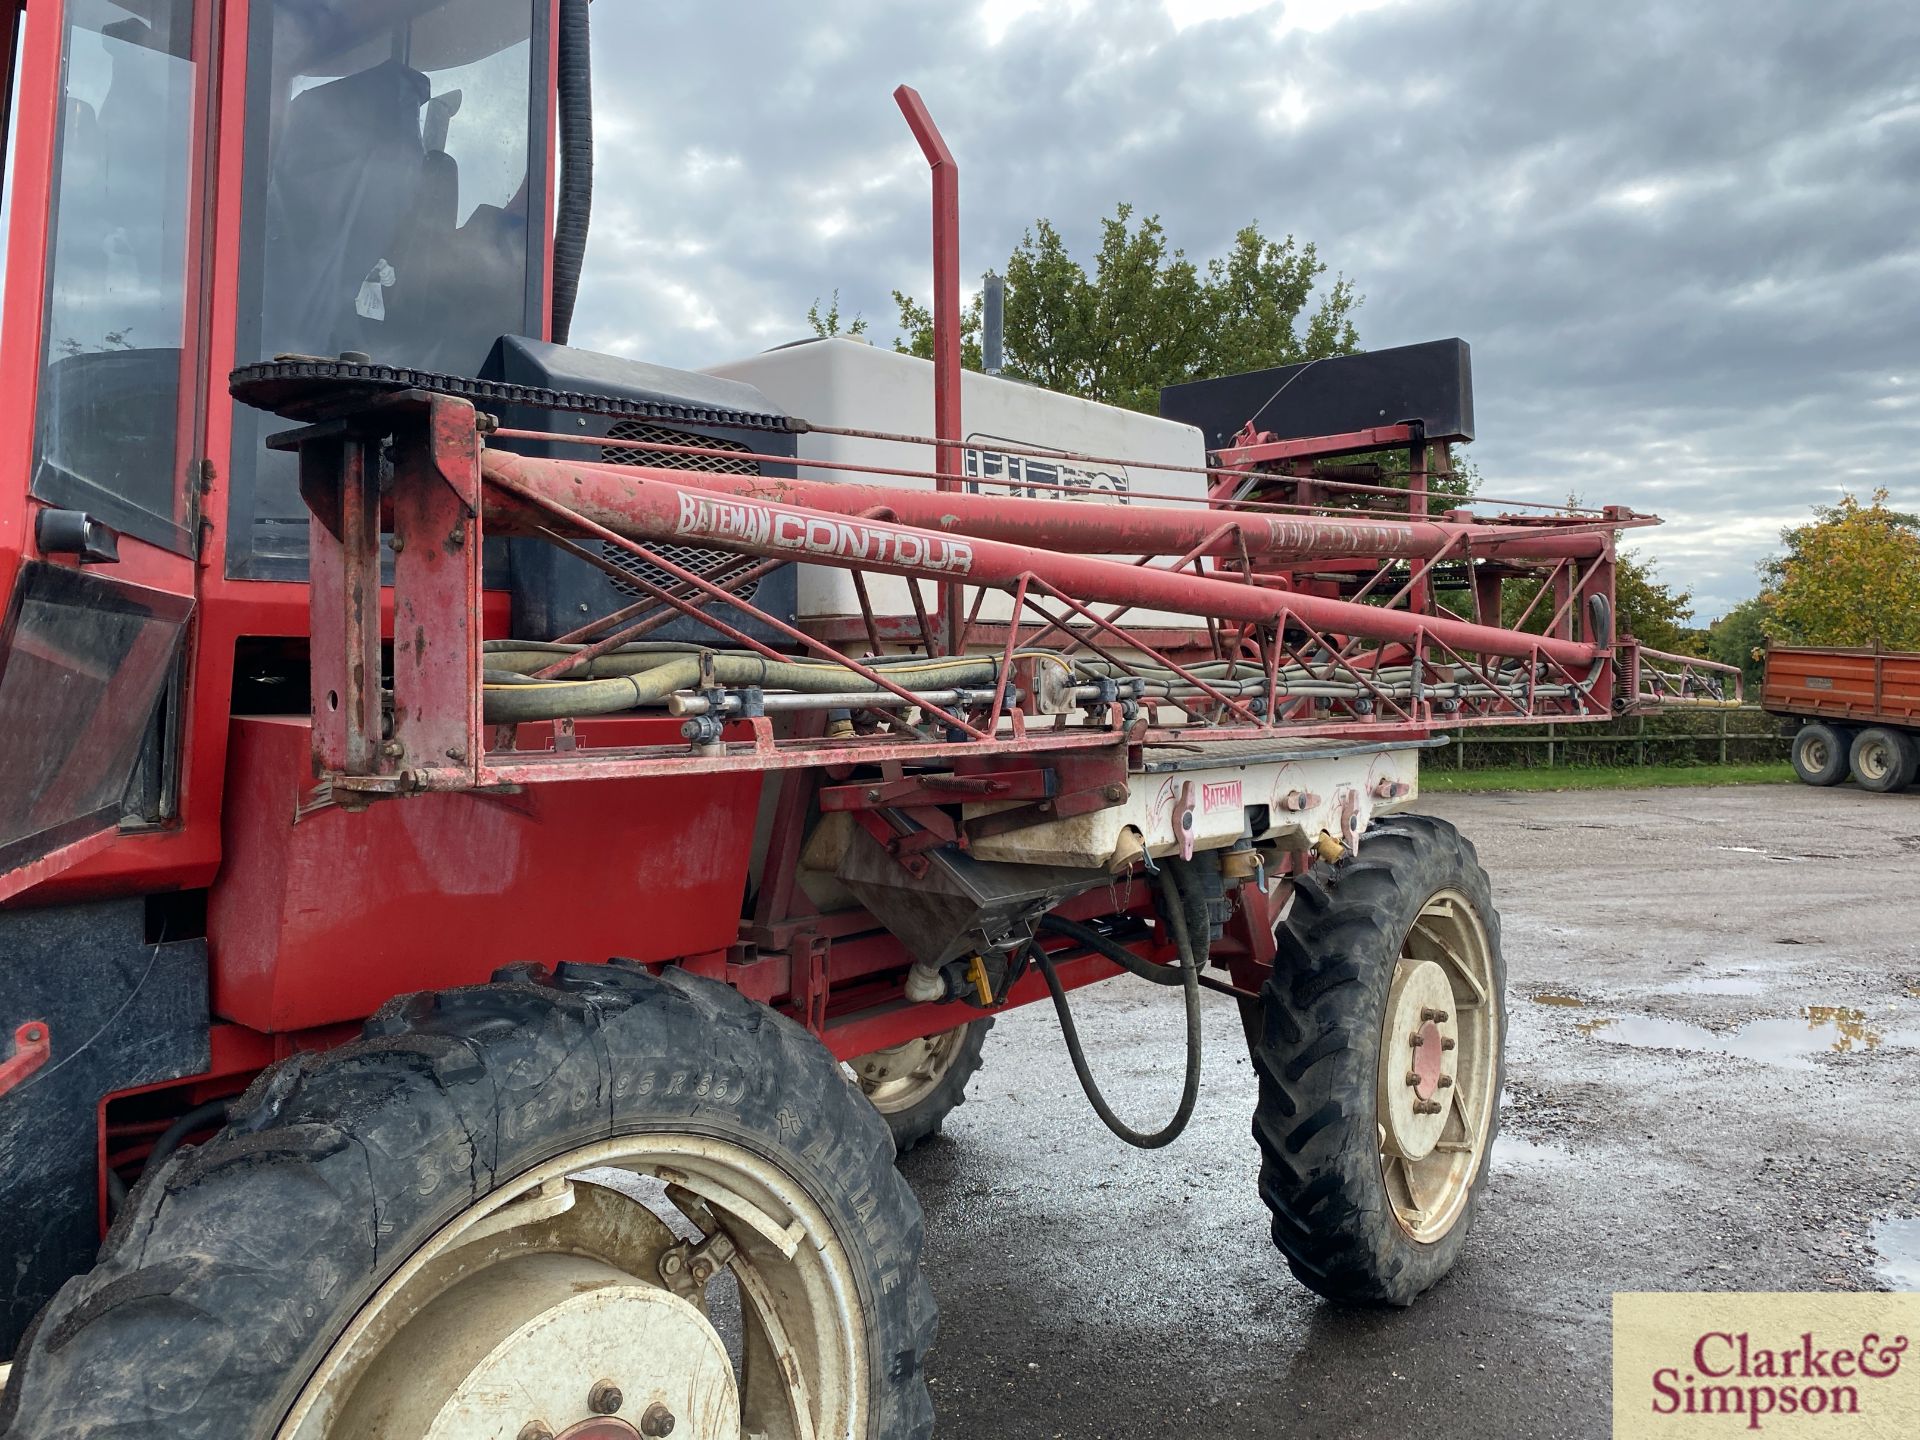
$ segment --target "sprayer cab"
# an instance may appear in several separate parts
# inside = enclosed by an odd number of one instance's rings
[[[111,848],[117,877],[182,883],[218,851],[218,798],[227,708],[272,710],[274,689],[250,695],[235,654],[259,653],[258,678],[279,687],[304,664],[305,598],[285,583],[307,580],[310,523],[293,457],[268,450],[264,417],[228,402],[225,377],[236,366],[284,355],[359,355],[440,372],[475,374],[501,338],[565,334],[583,251],[590,161],[584,0],[256,0],[246,7],[191,0],[66,0],[66,4],[0,7],[9,97],[4,423],[0,432],[0,718],[12,754],[0,792],[0,898],[39,886]],[[194,630],[220,657],[193,654]]]

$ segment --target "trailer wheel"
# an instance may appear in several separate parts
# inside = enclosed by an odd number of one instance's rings
[[[14,1440],[102,1435],[145,1437],[553,1437],[928,1436],[933,1421],[921,1367],[935,1331],[934,1306],[919,1267],[921,1212],[894,1168],[890,1135],[821,1044],[797,1026],[720,985],[672,971],[660,977],[617,964],[503,971],[504,983],[405,998],[386,1006],[355,1045],[284,1061],[255,1082],[218,1138],[174,1157],[133,1191],[93,1272],[67,1284],[35,1322],[0,1405],[0,1433]]]
[[[1849,750],[1846,738],[1833,727],[1816,722],[1802,726],[1794,735],[1790,752],[1791,762],[1798,778],[1809,785],[1824,787],[1836,785],[1847,779],[1849,764]]]
[[[1328,1298],[1407,1306],[1453,1267],[1469,1229],[1497,1129],[1505,1025],[1504,970],[1489,882],[1469,843],[1447,822],[1398,814],[1367,833],[1358,856],[1338,866],[1320,864],[1297,882],[1293,903],[1276,932],[1278,954],[1263,996],[1253,1057],[1260,1084],[1253,1131],[1262,1151],[1260,1191],[1272,1214],[1272,1235],[1297,1279]]]
[[[965,1101],[965,1088],[982,1064],[982,1050],[994,1020],[987,1017],[938,1034],[885,1049],[851,1061],[851,1067],[863,1093],[886,1122],[901,1155],[939,1132],[946,1116]]]
[[[1911,784],[1920,765],[1920,750],[1910,735],[1890,727],[1874,726],[1861,731],[1854,737],[1849,758],[1853,775],[1862,788],[1877,793],[1897,792]]]

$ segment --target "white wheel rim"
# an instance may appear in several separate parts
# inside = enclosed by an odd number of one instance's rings
[[[963,1025],[937,1035],[911,1041],[855,1059],[850,1065],[864,1094],[881,1114],[897,1114],[920,1104],[940,1085],[960,1055],[972,1027]]]
[[[1817,771],[1824,770],[1828,763],[1828,748],[1824,741],[1817,739],[1809,739],[1803,747],[1803,760],[1809,770]]]
[[[821,1440],[865,1433],[868,1361],[864,1308],[849,1255],[820,1207],[774,1162],[733,1142],[697,1135],[645,1134],[607,1140],[560,1156],[482,1198],[420,1247],[358,1312],[306,1384],[278,1433],[279,1440],[338,1440],[375,1433],[445,1440],[624,1440],[671,1433],[673,1440]],[[732,1352],[715,1322],[729,1279],[738,1304]]]
[[[1378,1137],[1383,1178],[1396,1221],[1415,1242],[1432,1243],[1449,1233],[1462,1214],[1479,1168],[1494,1116],[1500,996],[1494,984],[1492,949],[1483,920],[1467,896],[1449,888],[1430,897],[1406,935],[1389,986],[1389,1000],[1383,1025],[1378,1084]]]
[[[1856,764],[1863,778],[1877,781],[1885,778],[1891,768],[1889,747],[1879,742],[1871,742],[1860,747]]]

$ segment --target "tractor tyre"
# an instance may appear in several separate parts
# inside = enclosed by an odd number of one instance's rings
[[[297,1055],[261,1075],[211,1142],[173,1154],[131,1192],[92,1272],[68,1283],[34,1322],[0,1402],[0,1434],[11,1440],[405,1437],[715,1435],[927,1437],[933,1420],[922,1368],[937,1322],[919,1261],[923,1224],[883,1124],[818,1040],[788,1020],[712,981],[616,963],[500,971],[492,984],[396,999],[369,1021],[361,1040],[336,1050]]]
[[[983,1018],[942,1033],[879,1051],[849,1062],[860,1088],[887,1124],[900,1156],[939,1132],[947,1115],[965,1102],[965,1088],[982,1065],[982,1050],[994,1020]]]
[[[1816,722],[1802,726],[1795,734],[1791,743],[1790,759],[1796,774],[1801,781],[1812,786],[1827,787],[1840,784],[1847,778],[1850,760],[1847,736],[1836,728]]]
[[[1873,726],[1862,730],[1853,738],[1849,758],[1852,774],[1861,788],[1876,793],[1888,793],[1902,790],[1914,782],[1916,770],[1920,770],[1920,748],[1908,733],[1891,727]]]
[[[1263,1154],[1259,1189],[1272,1215],[1272,1237],[1298,1280],[1328,1299],[1406,1306],[1453,1268],[1470,1227],[1497,1132],[1505,1025],[1504,970],[1489,882],[1470,844],[1447,822],[1403,813],[1369,829],[1357,854],[1339,864],[1319,864],[1297,880],[1292,903],[1276,929],[1277,955],[1262,997],[1251,1053],[1260,1084],[1253,1131]]]

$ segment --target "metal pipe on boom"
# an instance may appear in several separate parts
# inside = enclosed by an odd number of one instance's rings
[[[620,484],[643,478],[735,496],[853,515],[884,508],[898,521],[926,529],[1095,554],[1238,555],[1240,549],[1274,562],[1356,558],[1433,558],[1466,542],[1470,556],[1503,559],[1591,558],[1605,553],[1616,525],[1612,521],[1557,526],[1467,524],[1442,520],[1410,521],[1285,515],[1169,505],[1123,505],[1084,501],[1032,499],[759,476],[736,476],[584,461],[559,462],[582,473],[597,472]]]
[[[1282,625],[1290,614],[1319,631],[1415,645],[1428,638],[1458,650],[1528,660],[1545,657],[1565,666],[1588,666],[1601,654],[1593,645],[1260,586],[984,538],[715,493],[668,478],[676,473],[583,465],[488,450],[481,456],[488,526],[497,532],[553,526],[555,509],[571,511],[585,521],[633,539],[688,542],[739,552],[952,583],[1012,586],[1028,575],[1081,602],[1124,604],[1268,625]],[[547,507],[530,516],[529,503]]]

